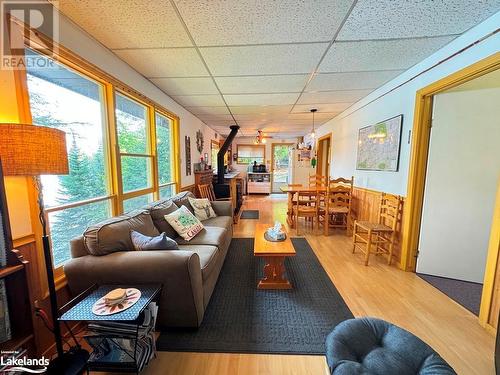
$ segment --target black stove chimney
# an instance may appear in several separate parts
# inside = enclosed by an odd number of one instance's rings
[[[237,125],[230,125],[231,132],[227,137],[224,143],[220,149],[217,155],[217,184],[224,184],[224,170],[225,172],[224,163],[224,156],[236,135],[240,127]]]

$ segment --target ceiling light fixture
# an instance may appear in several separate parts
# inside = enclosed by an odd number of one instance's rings
[[[317,109],[314,108],[309,111],[312,112],[313,117],[312,126],[312,130],[310,134],[310,137],[314,139],[316,137],[315,128],[315,123],[314,119],[315,115],[314,117],[315,112],[317,112]]]
[[[255,139],[254,143],[257,144],[265,144],[266,142],[266,138],[263,134],[261,130],[258,130],[258,133]]]

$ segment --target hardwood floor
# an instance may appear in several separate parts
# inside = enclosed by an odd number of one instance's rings
[[[339,231],[326,237],[320,232],[309,227],[305,230],[302,222],[301,230],[312,247],[327,272],[355,316],[369,316],[378,317],[394,323],[414,333],[436,349],[454,368],[460,374],[477,375],[494,374],[493,354],[494,350],[494,337],[479,325],[477,317],[413,274],[401,271],[394,266],[387,266],[384,258],[372,257],[369,267],[364,266],[362,254],[351,254],[351,239]],[[234,375],[267,374],[291,375],[312,374],[327,374],[324,356],[234,354],[186,353],[173,353],[161,352],[156,360],[145,370],[144,374],[193,375],[229,374]],[[274,220],[285,222],[287,204],[285,195],[273,195],[269,197],[246,197],[244,209],[258,209],[260,213],[260,220],[240,220],[234,231],[234,237],[253,237],[256,222],[273,224]],[[295,230],[290,233],[295,237]]]

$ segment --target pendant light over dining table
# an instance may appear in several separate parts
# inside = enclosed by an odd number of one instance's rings
[[[315,129],[315,112],[317,112],[317,109],[315,108],[311,109],[310,108],[310,112],[312,113],[312,130],[310,134],[310,136],[313,140],[316,136]]]

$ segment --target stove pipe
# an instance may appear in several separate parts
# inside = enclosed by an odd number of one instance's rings
[[[220,149],[217,155],[217,184],[224,184],[224,156],[236,135],[240,127],[237,125],[231,125],[230,127],[231,131],[224,143]]]

